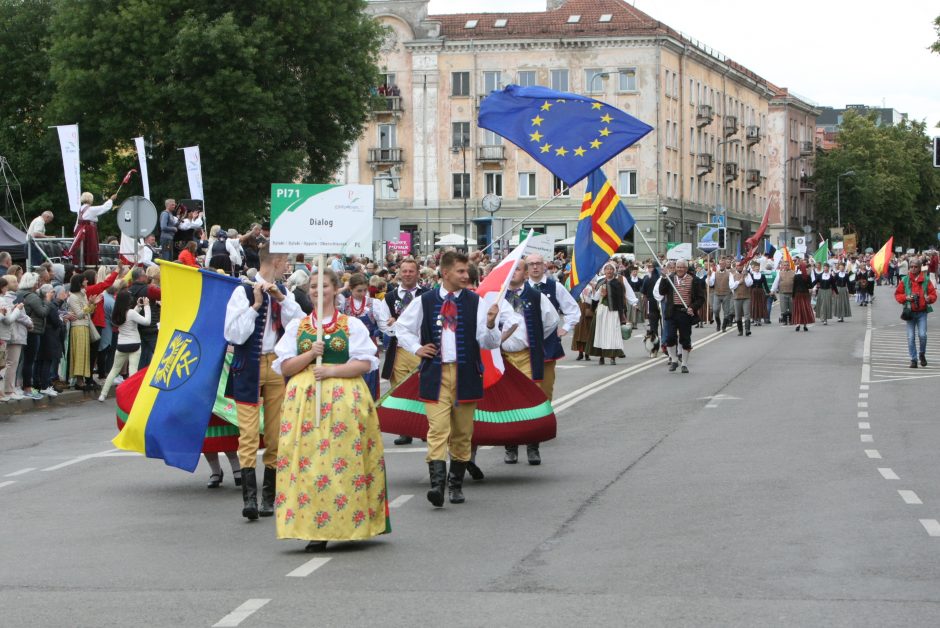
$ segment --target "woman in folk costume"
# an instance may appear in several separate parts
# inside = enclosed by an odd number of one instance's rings
[[[817,276],[816,295],[815,314],[816,318],[822,320],[824,325],[828,325],[828,319],[833,317],[833,297],[836,292],[834,276],[830,271],[830,264],[823,264],[821,274]]]
[[[766,281],[766,277],[761,271],[759,260],[753,260],[750,264],[749,279],[746,283],[750,286],[751,295],[750,308],[750,318],[757,326],[761,326],[763,322],[769,318],[767,306],[767,297],[769,293],[769,286]]]
[[[844,317],[851,317],[851,310],[849,292],[850,279],[848,273],[846,272],[844,263],[837,264],[837,271],[833,276],[832,280],[835,293],[833,299],[833,318],[838,318],[838,322],[844,322]]]
[[[809,271],[805,262],[801,261],[794,275],[793,292],[792,317],[792,322],[796,327],[798,333],[802,324],[803,331],[808,331],[807,325],[815,322],[815,320],[810,298],[810,290],[815,282],[815,274]]]
[[[586,351],[591,338],[592,330],[592,323],[594,315],[592,306],[594,290],[593,281],[585,286],[578,301],[581,313],[579,321],[573,330],[572,335],[571,350],[579,352],[576,361],[586,360],[591,361],[590,355]]]
[[[97,225],[99,217],[110,210],[117,195],[113,195],[100,206],[93,206],[94,198],[92,192],[84,192],[79,199],[81,204],[74,228],[74,241],[68,250],[62,256],[75,261],[75,265],[82,267],[98,265],[99,260],[99,245]],[[80,250],[84,251],[81,260],[77,259]]]
[[[645,322],[645,307],[644,298],[642,294],[643,281],[638,275],[638,267],[632,264],[627,268],[625,280],[637,298],[637,304],[627,307],[627,321],[635,331],[641,324]]]
[[[625,357],[623,350],[623,339],[620,326],[626,323],[627,300],[632,307],[638,303],[632,290],[616,274],[615,266],[609,262],[603,266],[604,277],[599,281],[593,297],[593,305],[595,314],[592,324],[591,341],[588,346],[588,354],[600,357],[599,364],[604,366],[606,357],[611,358],[611,364],[616,366],[616,357]]]
[[[373,297],[369,295],[369,281],[364,274],[358,273],[350,276],[348,283],[350,293],[340,309],[343,313],[362,322],[376,346],[382,334],[390,331],[388,324],[390,313],[384,301]],[[376,369],[367,373],[363,377],[372,394],[374,400],[379,398],[379,373]]]
[[[278,539],[307,539],[306,551],[323,551],[328,541],[364,540],[390,531],[383,446],[375,404],[362,376],[377,369],[376,346],[366,326],[359,319],[340,313],[335,307],[335,299],[340,287],[336,273],[323,268],[323,311],[290,322],[275,349],[277,358],[273,365],[274,370],[289,378],[282,413],[277,462],[276,522]],[[317,302],[317,280],[313,277],[309,294],[313,303]],[[320,409],[316,407],[316,381],[322,385]],[[323,339],[317,337],[317,315],[323,320]],[[314,366],[317,356],[323,356],[323,366]]]

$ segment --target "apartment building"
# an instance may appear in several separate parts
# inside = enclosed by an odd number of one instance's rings
[[[433,242],[435,236],[467,233],[471,240],[485,246],[512,226],[514,234],[532,227],[561,239],[574,236],[584,183],[570,189],[515,146],[475,124],[480,105],[489,93],[510,84],[539,85],[591,96],[617,107],[655,127],[654,131],[603,167],[638,222],[625,247],[642,257],[648,254],[644,238],[660,253],[671,242],[693,242],[696,224],[720,213],[727,222],[730,249],[756,229],[769,202],[780,202],[774,232],[795,232],[813,220],[812,195],[801,193],[781,171],[808,172],[812,165],[791,160],[788,136],[813,143],[815,106],[620,0],[548,0],[545,12],[427,15],[427,0],[373,0],[367,10],[388,29],[380,60],[383,74],[379,103],[360,141],[352,147],[338,181],[375,184],[378,216],[397,216],[416,244]],[[490,193],[501,198],[501,207],[491,214],[482,207],[481,200]],[[796,198],[791,212],[786,199]]]

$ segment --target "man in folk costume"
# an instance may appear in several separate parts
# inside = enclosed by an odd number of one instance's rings
[[[504,328],[508,323],[511,333],[502,343],[502,354],[504,359],[538,384],[544,380],[545,363],[545,339],[554,336],[559,323],[559,316],[549,298],[526,281],[527,268],[524,262],[520,262],[514,271],[506,297],[513,311],[509,320],[504,322]],[[518,461],[518,445],[505,446],[505,463],[515,465]],[[541,460],[538,454],[538,443],[527,444],[528,458],[530,464],[540,464]]]
[[[399,346],[421,358],[419,377],[420,396],[424,400],[429,426],[427,437],[428,449],[427,458],[431,487],[427,494],[428,501],[437,508],[444,506],[444,481],[448,482],[450,503],[464,503],[462,484],[471,452],[474,410],[483,393],[481,349],[497,349],[502,337],[496,323],[500,308],[495,302],[488,310],[481,306],[480,297],[466,288],[469,282],[468,257],[463,253],[448,251],[441,256],[440,267],[442,282],[440,288],[424,293],[402,312],[394,326]],[[448,476],[446,463],[449,448],[452,466]]]
[[[692,348],[691,333],[695,312],[703,304],[705,296],[704,284],[688,272],[688,260],[677,260],[675,267],[675,273],[670,275],[667,281],[660,281],[658,289],[665,303],[664,316],[672,322],[665,342],[670,361],[669,371],[674,372],[680,364],[677,352],[677,345],[681,344],[683,350],[681,372],[689,373],[688,364]]]
[[[777,276],[771,289],[771,293],[778,295],[780,302],[781,322],[785,325],[789,325],[792,318],[793,291],[795,272],[786,261],[782,261]]]
[[[749,274],[745,269],[743,263],[731,273],[729,285],[732,291],[733,297],[734,312],[736,320],[738,332],[738,336],[746,335],[751,336],[751,317],[750,313],[751,303],[751,286]]]
[[[285,388],[284,378],[271,368],[276,358],[274,349],[289,321],[305,316],[292,294],[280,283],[288,264],[287,254],[271,254],[266,244],[260,248],[260,267],[253,286],[247,284],[234,290],[227,305],[225,316],[225,339],[234,346],[234,358],[231,366],[230,377],[239,426],[239,460],[242,467],[243,517],[252,520],[273,515],[276,483],[276,462],[282,404]],[[260,512],[257,503],[256,467],[260,433],[260,405],[263,401],[265,451],[263,457],[264,471]]]
[[[80,198],[81,206],[79,210],[74,228],[74,240],[68,251],[64,252],[63,257],[73,260],[77,266],[96,266],[99,262],[99,243],[97,225],[99,217],[110,210],[117,195],[113,195],[100,206],[93,206],[94,198],[93,194],[85,191]],[[78,252],[83,249],[83,255],[81,260],[77,260]]]
[[[731,320],[732,300],[730,282],[730,274],[727,269],[727,262],[725,258],[721,258],[717,266],[713,266],[707,277],[708,286],[713,290],[712,297],[712,310],[717,331],[725,331],[729,325]]]
[[[403,311],[418,297],[425,293],[427,289],[418,285],[419,273],[418,263],[412,258],[408,258],[399,263],[397,275],[399,282],[398,286],[388,291],[385,296],[385,301],[391,316],[387,324],[392,329],[388,332],[391,337],[388,345],[382,370],[381,377],[389,380],[392,385],[396,386],[406,379],[418,366],[420,362],[418,357],[407,351],[398,351],[398,341],[394,329],[394,324]],[[393,442],[397,445],[407,445],[412,443],[413,439],[409,436],[400,436]]]
[[[580,320],[581,314],[580,306],[563,285],[547,274],[544,259],[539,253],[526,256],[526,261],[529,278],[528,283],[546,296],[554,307],[560,319],[557,331],[546,338],[544,342],[544,352],[545,362],[543,378],[539,385],[550,402],[553,398],[555,378],[555,362],[565,357],[561,339],[573,330]],[[538,444],[527,446],[528,463],[536,465],[541,462]]]

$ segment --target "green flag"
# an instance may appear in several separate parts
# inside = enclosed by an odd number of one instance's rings
[[[813,256],[814,260],[820,265],[827,263],[829,257],[829,253],[828,240],[825,240],[822,244],[816,251]]]

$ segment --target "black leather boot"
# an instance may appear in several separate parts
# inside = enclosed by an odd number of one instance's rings
[[[743,336],[744,332],[744,326],[741,320],[737,321],[738,336]]]
[[[444,494],[447,471],[446,461],[436,460],[428,462],[431,488],[427,493],[427,500],[434,506],[439,508],[444,506]]]
[[[529,444],[526,446],[527,452],[527,458],[528,464],[535,466],[541,464],[541,460],[539,448],[539,443]]]
[[[394,440],[394,445],[405,445],[412,444],[414,438],[407,436],[400,436]]]
[[[714,321],[716,325],[716,332],[720,332],[722,324],[721,323],[721,318],[716,314],[715,313],[714,320]]]
[[[261,517],[269,517],[274,515],[274,506],[276,487],[276,469],[265,467],[261,495],[261,507],[259,513]]]
[[[727,330],[731,323],[731,318],[726,316],[723,320],[721,330],[723,332]]]
[[[257,501],[257,495],[256,472],[254,468],[242,468],[243,511],[241,515],[251,521],[257,520],[259,516]]]
[[[745,335],[750,337],[751,333],[751,321],[747,320],[744,325],[745,327]]]
[[[449,501],[453,504],[465,503],[465,498],[462,492],[462,487],[467,463],[465,462],[452,460],[450,466],[450,470],[448,477]]]
[[[518,445],[510,445],[505,447],[505,451],[504,462],[507,464],[516,464],[518,461]]]
[[[481,468],[472,460],[467,463],[467,471],[471,478],[476,481],[480,481],[484,479],[485,475]]]

